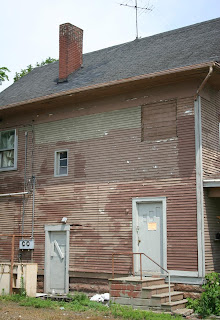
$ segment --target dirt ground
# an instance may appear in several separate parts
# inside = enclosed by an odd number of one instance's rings
[[[0,301],[0,320],[62,320],[113,320],[113,317],[103,316],[95,316],[94,314],[84,313],[78,313],[71,311],[60,310],[42,309],[38,309],[31,307],[26,307],[20,306],[13,302],[4,302]]]

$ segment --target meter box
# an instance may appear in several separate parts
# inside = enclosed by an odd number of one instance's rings
[[[34,240],[32,239],[26,240],[22,239],[24,240],[20,240],[19,243],[19,249],[22,250],[30,250],[34,249]]]

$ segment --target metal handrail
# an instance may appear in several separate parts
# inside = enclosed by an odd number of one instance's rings
[[[154,263],[158,266],[164,271],[168,274],[168,280],[169,298],[169,303],[171,303],[171,299],[170,284],[170,275],[169,271],[164,268],[151,258],[144,253],[126,252],[122,253],[112,253],[112,279],[114,279],[114,256],[117,255],[132,255],[132,275],[134,275],[134,255],[140,255],[140,280],[142,280],[142,255],[143,255]]]

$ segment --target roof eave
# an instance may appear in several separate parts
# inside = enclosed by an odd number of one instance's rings
[[[55,93],[19,102],[10,104],[0,107],[0,110],[4,110],[37,102],[40,102],[64,96],[72,95],[88,91],[95,90],[99,88],[105,88],[122,84],[127,84],[125,83],[140,81],[140,80],[158,78],[164,76],[173,74],[177,74],[183,72],[197,70],[205,68],[212,66],[215,67],[220,70],[220,64],[214,61],[210,61],[212,62],[209,62],[198,64],[182,67],[171,69],[166,70],[148,74],[132,77],[124,79],[116,80],[105,83],[101,83],[93,85],[59,92],[60,93]]]

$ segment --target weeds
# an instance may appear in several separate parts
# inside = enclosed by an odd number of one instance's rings
[[[102,304],[97,302],[91,301],[89,299],[85,294],[80,293],[76,293],[73,295],[68,295],[69,298],[71,298],[70,302],[60,301],[53,301],[49,299],[43,300],[39,298],[34,298],[23,296],[18,294],[14,295],[8,295],[0,296],[0,300],[5,301],[13,301],[17,303],[22,306],[38,308],[43,308],[58,309],[63,308],[70,311],[77,312],[85,312],[87,311],[96,315],[113,316],[120,319],[145,320],[170,320],[174,318],[168,314],[160,314],[147,311],[139,310],[135,310],[130,307],[123,306],[113,303],[108,306]],[[177,317],[174,319],[178,320],[182,319],[181,317]]]
[[[20,281],[20,287],[19,294],[22,296],[26,296],[26,292],[24,284],[24,278],[25,277],[21,276]]]
[[[204,285],[203,286],[204,291],[202,293],[200,298],[194,300],[189,298],[188,301],[188,307],[191,308],[203,318],[212,314],[216,315],[220,315],[220,293],[219,278],[220,274],[216,273],[212,272],[214,273],[207,274],[205,278],[206,280]]]
[[[135,310],[131,307],[126,306],[122,306],[118,304],[112,304],[111,309],[111,314],[115,317],[120,317],[124,319],[141,320],[169,320],[173,319],[175,318],[174,317],[169,314],[167,314],[161,313],[161,314],[150,312],[152,311],[136,310]],[[178,320],[182,319],[182,317],[178,316],[174,319]]]

